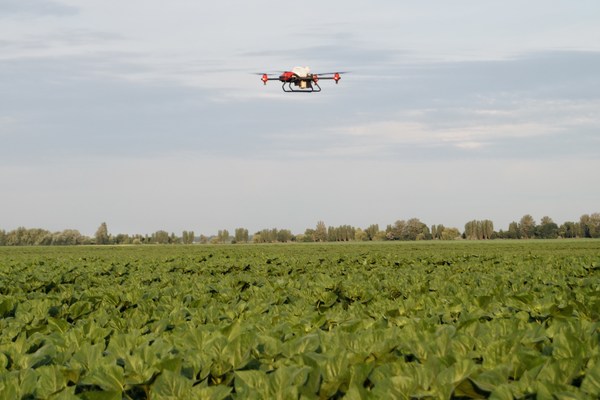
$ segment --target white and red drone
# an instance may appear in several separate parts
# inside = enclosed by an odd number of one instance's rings
[[[275,80],[282,82],[282,88],[284,92],[291,93],[305,93],[320,92],[321,88],[318,83],[319,80],[334,80],[336,84],[338,83],[341,78],[341,74],[346,72],[315,73],[311,73],[310,68],[306,66],[304,67],[295,67],[290,71],[284,71],[277,76],[269,76],[270,74],[264,73],[260,73],[262,82],[266,85],[268,81]]]

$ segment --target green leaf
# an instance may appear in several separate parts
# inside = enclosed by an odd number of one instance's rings
[[[585,376],[582,382],[581,386],[581,390],[586,393],[592,396],[600,397],[600,360],[597,359],[595,364],[590,368],[586,371]]]
[[[66,320],[59,318],[48,317],[48,326],[49,326],[51,330],[64,334],[70,327],[70,325]]]
[[[489,399],[492,400],[512,400],[515,398],[509,384],[505,384],[495,388],[490,395]]]
[[[502,364],[491,370],[484,371],[476,375],[469,378],[478,388],[485,391],[492,392],[499,386],[508,382],[509,370],[509,366],[505,364]]]
[[[82,317],[88,314],[92,311],[92,304],[87,301],[80,300],[71,305],[68,310],[68,315],[74,320]]]
[[[38,373],[32,369],[26,369],[24,370],[16,371],[0,374],[0,399],[19,399],[29,397],[35,397],[34,393],[36,389]]]
[[[393,376],[378,382],[373,389],[372,392],[375,398],[386,398],[409,399],[414,394],[418,387],[418,385],[412,377],[406,376]]]
[[[154,399],[186,399],[190,398],[190,393],[192,386],[192,381],[175,372],[165,370],[157,377],[150,390],[150,396]]]
[[[437,380],[440,383],[444,385],[455,385],[461,382],[472,374],[477,368],[472,360],[460,360],[444,370],[438,375]]]
[[[465,398],[474,399],[483,399],[488,397],[489,392],[479,389],[470,379],[466,379],[459,383],[456,387],[453,392],[453,397]]]
[[[75,391],[76,387],[75,386],[71,386],[65,388],[59,392],[52,395],[48,397],[48,400],[76,400],[80,399],[79,396],[75,395]]]
[[[282,354],[289,358],[295,355],[300,354],[311,352],[315,352],[319,349],[320,345],[320,339],[318,334],[314,333],[301,336],[297,338],[284,342],[282,346]]]
[[[255,336],[248,333],[237,335],[224,346],[222,353],[222,359],[227,361],[231,365],[234,370],[244,368],[250,360],[250,354]]]
[[[1,372],[7,368],[8,364],[9,363],[8,358],[4,353],[0,352],[0,372]]]
[[[539,381],[557,384],[570,384],[575,378],[579,376],[583,363],[581,359],[559,359],[557,360],[553,360],[544,365],[537,377]]]
[[[217,386],[213,386],[201,387],[199,385],[192,387],[189,397],[193,399],[214,400],[223,400],[229,397],[232,389],[233,388],[221,385]]]
[[[574,335],[570,331],[563,330],[554,336],[553,341],[553,347],[552,356],[557,359],[566,358],[570,359],[575,358],[581,358],[585,356],[584,352],[584,348],[585,348],[582,344],[581,340]]]
[[[5,399],[20,399],[22,396],[17,374],[10,374],[12,375],[5,374],[0,381],[0,398]]]
[[[303,387],[307,380],[310,371],[310,367],[286,366],[287,367],[282,367],[267,375],[269,388],[268,397],[280,399],[298,398],[299,393],[299,389]]]
[[[59,392],[67,386],[67,379],[62,372],[61,367],[54,365],[40,367],[36,370],[38,377],[36,392],[36,396],[43,398],[47,398],[51,395]]]
[[[234,375],[234,384],[236,393],[243,397],[250,394],[259,393],[266,396],[269,391],[268,378],[264,372],[256,370],[248,370],[246,371],[236,371]]]
[[[117,365],[100,365],[88,373],[80,382],[85,385],[96,385],[107,391],[122,393],[125,385],[123,368]]]
[[[83,370],[88,371],[92,369],[96,366],[100,364],[103,357],[104,344],[99,343],[94,345],[90,343],[84,343],[73,355],[69,361],[69,365],[73,368],[78,368]]]

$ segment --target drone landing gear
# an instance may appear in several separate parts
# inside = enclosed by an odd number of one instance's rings
[[[297,83],[289,82],[283,82],[282,87],[283,91],[288,93],[292,92],[301,93],[308,93],[319,92],[321,91],[321,87],[316,82],[310,83],[308,84],[306,88],[302,89],[294,89],[293,85],[298,86]]]

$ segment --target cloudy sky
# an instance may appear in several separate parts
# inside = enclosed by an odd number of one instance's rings
[[[91,236],[104,220],[112,233],[149,233],[162,229],[179,234],[183,229],[211,235],[219,229],[247,228],[252,232],[277,226],[299,233],[323,220],[329,225],[349,224],[360,227],[416,217],[428,224],[462,227],[471,219],[491,219],[499,230],[526,214],[551,217],[558,223],[578,219],[582,214],[600,211],[600,5],[597,0],[514,1],[363,1],[344,0],[289,2],[277,1],[107,0],[0,0],[0,228],[41,227],[52,231],[73,228]],[[325,80],[319,94],[284,94],[276,81],[263,86],[255,72],[285,70],[297,65],[309,65],[314,72],[349,71],[337,85]]]

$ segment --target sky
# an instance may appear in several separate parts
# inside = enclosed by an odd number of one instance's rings
[[[11,230],[21,226],[51,230],[76,229],[90,236],[105,221],[111,234],[194,231],[197,235],[245,227],[252,233],[265,228],[289,229],[298,234],[322,220],[329,226],[350,225],[364,228],[375,223],[382,228],[399,220],[417,218],[428,225],[441,224],[462,229],[470,219],[491,219],[498,230],[530,213],[537,221],[548,215],[556,222],[577,221],[581,215],[600,211],[600,4],[597,0],[457,1],[376,0],[368,3],[351,0],[287,2],[280,1],[104,0],[0,0],[0,229]],[[286,94],[276,81],[263,85],[256,73],[289,70],[295,66],[309,66],[313,72],[349,71],[340,82],[322,81],[320,94]]]

